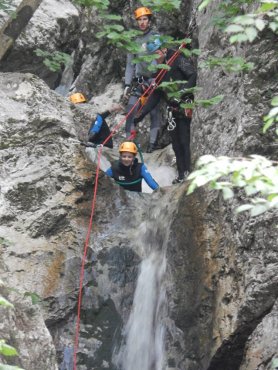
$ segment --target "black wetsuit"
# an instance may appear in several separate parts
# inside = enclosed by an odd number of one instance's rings
[[[156,89],[151,96],[150,96],[139,117],[135,119],[136,123],[141,121],[145,116],[150,111],[158,104],[162,97],[166,100],[169,107],[172,108],[172,113],[176,123],[176,126],[174,130],[170,131],[170,135],[172,140],[172,145],[176,156],[176,160],[179,177],[183,178],[185,172],[190,170],[190,128],[191,118],[186,117],[183,109],[180,108],[178,103],[168,98],[167,94],[161,89]],[[196,82],[197,74],[190,60],[180,54],[175,60],[171,66],[171,69],[164,75],[162,82],[184,81],[184,84],[179,84],[181,91],[195,86]],[[168,49],[165,62],[171,58],[175,52],[174,50]],[[193,98],[193,95],[185,93],[181,96],[182,100],[188,97]]]
[[[88,141],[97,145],[102,144],[105,140],[111,133],[109,128],[105,120],[105,118],[107,118],[110,113],[111,112],[107,111],[101,114],[97,114],[96,120],[91,124],[88,134]],[[113,147],[113,143],[112,138],[111,136],[105,145],[106,146],[112,149]]]

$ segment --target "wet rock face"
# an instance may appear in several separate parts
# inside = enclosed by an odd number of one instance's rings
[[[29,72],[35,74],[45,81],[51,88],[55,88],[59,83],[61,76],[61,71],[54,72],[50,70],[44,65],[42,57],[36,56],[35,49],[40,49],[46,52],[52,53],[58,51],[71,54],[78,42],[78,28],[79,26],[78,11],[70,1],[66,0],[43,0],[24,30],[17,39],[13,47],[0,62],[0,71],[5,72]],[[13,26],[13,33],[15,29]]]
[[[31,304],[31,297],[27,298],[10,288],[1,286],[0,290],[0,294],[9,300],[15,307],[9,308],[1,306],[0,309],[1,319],[0,338],[5,340],[7,344],[12,345],[18,352],[19,356],[8,357],[0,356],[1,364],[17,365],[21,368],[33,370],[41,369],[44,370],[59,370],[56,361],[56,352],[50,334],[45,325],[38,305]]]
[[[202,52],[198,60],[198,64],[210,56],[220,57],[239,56],[255,64],[255,69],[248,73],[232,73],[221,67],[210,69],[198,69],[198,85],[203,90],[196,94],[196,99],[207,99],[219,95],[223,95],[223,101],[212,108],[206,109],[197,108],[194,118],[194,125],[192,125],[192,152],[194,162],[201,155],[206,154],[238,156],[252,154],[261,154],[273,158],[277,157],[277,149],[274,143],[274,131],[269,131],[266,135],[262,135],[262,117],[267,114],[270,109],[271,98],[277,90],[277,80],[272,78],[277,71],[277,46],[276,37],[271,33],[263,35],[263,43],[257,39],[251,44],[236,46],[230,45],[227,36],[212,25],[212,18],[218,14],[218,7],[221,2],[214,2],[205,10],[197,14],[196,20],[197,24],[198,42]]]
[[[189,197],[181,196],[176,217],[171,232],[172,238],[168,250],[170,276],[173,276],[174,285],[170,292],[170,316],[175,323],[176,328],[170,327],[169,336],[172,338],[169,355],[177,368],[218,370],[223,369],[270,369],[271,359],[277,355],[276,334],[269,334],[269,341],[267,337],[270,323],[276,326],[277,274],[277,218],[272,214],[250,220],[245,215],[235,216],[223,201],[212,192],[198,192]],[[265,338],[267,343],[256,342],[256,338]],[[186,231],[183,227],[186,222]]]
[[[169,336],[177,339],[176,345],[170,347],[171,363],[173,368],[221,370],[270,369],[272,359],[277,356],[276,334],[267,336],[270,322],[274,325],[276,318],[277,282],[277,213],[271,213],[251,219],[246,215],[234,215],[233,210],[244,200],[240,193],[231,204],[225,203],[212,192],[200,191],[188,198],[181,196],[177,218],[173,225],[173,239],[169,249],[169,262],[170,270],[173,275],[174,287],[171,291],[171,311],[170,316],[181,331],[171,328]],[[210,23],[210,18],[216,13],[214,4],[197,16],[198,39],[202,52],[200,59],[209,55],[226,56],[228,53],[247,56],[248,61],[254,61],[258,63],[253,72],[245,76],[228,73],[219,68],[212,71],[199,69],[198,83],[204,90],[196,95],[197,99],[210,97],[220,94],[225,95],[222,103],[210,109],[197,108],[192,123],[192,152],[194,161],[202,154],[242,156],[253,153],[260,153],[275,159],[277,156],[273,132],[261,135],[262,117],[269,109],[269,91],[277,91],[277,81],[272,80],[275,62],[272,35],[267,35],[263,43],[258,42],[248,47],[248,52],[244,47],[235,49],[229,46],[226,39]],[[270,58],[264,58],[265,52]]]
[[[39,321],[38,336],[44,331],[48,336],[39,340],[38,346],[45,341],[48,347],[53,349],[53,343],[44,321],[51,332],[57,352],[57,360],[62,368],[68,369],[72,360],[81,261],[91,209],[93,183],[95,168],[76,139],[86,138],[88,128],[99,108],[98,104],[79,107],[71,104],[48,88],[46,84],[31,74],[0,74],[0,83],[4,88],[1,92],[1,137],[0,150],[1,156],[0,263],[1,277],[9,286],[16,287],[22,295],[26,292],[35,292],[42,300],[42,313],[38,312]],[[127,316],[131,306],[138,265],[141,259],[131,245],[130,239],[143,213],[139,206],[143,201],[138,194],[127,194],[101,175],[94,224],[94,236],[90,244],[85,267],[83,299],[81,313],[80,344],[78,359],[80,368],[89,369],[112,368],[111,362],[115,338],[120,335],[123,318]],[[31,344],[26,351],[29,360],[27,368],[35,369],[38,363],[32,356],[33,348]],[[46,353],[52,363],[46,361],[49,370],[56,369],[55,354]],[[139,207],[138,218],[129,216]],[[20,348],[26,345],[19,340],[17,344]],[[14,325],[16,331],[18,320]]]

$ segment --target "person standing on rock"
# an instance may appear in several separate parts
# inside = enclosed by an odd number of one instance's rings
[[[134,58],[150,54],[146,49],[146,43],[153,38],[158,36],[158,32],[152,28],[152,19],[153,15],[150,9],[145,7],[141,7],[135,10],[134,14],[139,30],[142,31],[142,35],[135,40],[141,51],[136,55],[129,53],[127,57],[125,73],[125,86],[123,98],[128,101],[127,106],[127,112],[129,113],[138,99],[148,87],[152,80],[151,78],[152,72],[148,70],[149,63],[145,62],[132,63]],[[160,125],[160,120],[159,109],[158,106],[149,112],[151,120],[149,142],[147,152],[150,153],[154,150]],[[125,129],[127,138],[133,139],[136,133],[135,128],[134,119],[138,110],[138,105],[130,114],[127,119]],[[156,64],[155,60],[152,64]]]
[[[154,190],[158,189],[159,186],[153,178],[143,163],[139,163],[136,157],[138,151],[136,146],[134,142],[130,142],[126,141],[120,145],[119,151],[120,157],[118,161],[113,162],[111,167],[105,173],[110,177],[114,178],[115,181],[126,190],[138,192],[142,192],[142,180],[144,179],[150,188]]]
[[[180,104],[186,102],[192,102],[193,97],[192,93],[189,93],[185,90],[196,86],[197,73],[191,61],[183,55],[179,54],[172,64],[170,70],[168,70],[163,78],[162,82],[184,81],[184,84],[180,85],[181,98],[177,99],[169,98],[167,94],[162,89],[158,89],[149,97],[147,102],[139,116],[135,118],[135,123],[140,122],[159,102],[162,97],[166,100],[167,104],[168,120],[168,128],[172,142],[172,146],[175,153],[178,174],[172,183],[175,184],[183,182],[189,173],[190,171],[190,126],[192,114],[192,109],[182,109]],[[166,63],[174,55],[175,51],[162,46],[162,39],[158,38],[147,43],[147,49],[158,54],[157,63],[159,64]]]

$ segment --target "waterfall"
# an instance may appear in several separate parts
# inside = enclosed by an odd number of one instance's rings
[[[139,241],[140,247],[144,249],[146,256],[141,263],[134,296],[132,309],[123,333],[123,342],[118,352],[114,357],[114,362],[119,370],[165,370],[164,348],[165,336],[165,322],[167,310],[166,290],[165,283],[166,261],[165,252],[163,247],[162,235],[163,233],[165,238],[165,229],[157,229],[157,223],[155,227],[151,221],[140,224],[139,230],[144,231],[142,240]]]
[[[61,80],[60,84],[55,90],[58,94],[63,96],[66,97],[69,92],[70,89],[73,82],[74,77],[73,66],[74,56],[74,52],[71,54],[71,58],[67,65],[65,67],[64,71],[63,71]]]
[[[122,370],[162,370],[164,359],[164,336],[163,315],[166,302],[166,297],[165,290],[163,286],[163,278],[165,271],[166,264],[165,257],[156,252],[149,255],[141,264],[140,272],[134,297],[133,308],[125,329],[126,341],[126,345],[124,350]]]

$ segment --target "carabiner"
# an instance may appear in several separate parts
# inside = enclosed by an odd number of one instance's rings
[[[173,116],[172,109],[169,107],[167,107],[168,113],[168,118],[167,116],[168,124],[167,129],[168,131],[172,131],[176,128],[176,124],[175,119]]]

